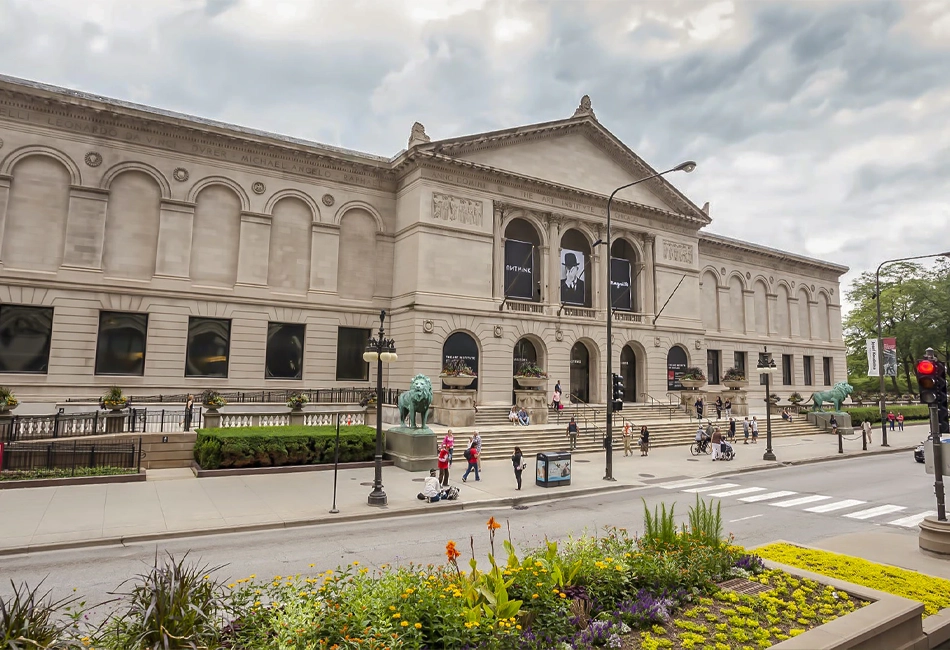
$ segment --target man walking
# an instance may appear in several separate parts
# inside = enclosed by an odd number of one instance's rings
[[[743,420],[744,444],[749,444],[750,423],[747,415]]]
[[[578,427],[576,423],[575,418],[572,416],[568,425],[567,430],[567,434],[569,438],[570,442],[570,450],[575,450],[576,446],[576,441],[578,433]]]
[[[752,444],[756,444],[758,436],[758,423],[754,415],[751,422]]]
[[[476,430],[473,437],[472,442],[477,451],[477,463],[479,472],[481,469],[481,460],[482,444],[482,440],[478,431]]]
[[[712,460],[714,461],[720,458],[721,450],[722,436],[719,427],[716,427],[713,431],[711,439],[712,447]]]
[[[862,424],[862,428],[863,434],[868,444],[872,443],[871,435],[872,433],[872,427],[870,421],[867,419],[865,419]]]
[[[464,456],[468,464],[467,468],[462,477],[463,484],[469,475],[474,469],[475,475],[475,480],[480,482],[479,463],[479,455],[475,442],[473,441],[470,447],[465,451]]]
[[[624,456],[632,456],[631,439],[631,423],[625,422],[622,432],[623,440],[624,452]]]

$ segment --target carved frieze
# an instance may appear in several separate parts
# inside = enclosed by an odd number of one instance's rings
[[[483,206],[481,201],[476,201],[445,194],[434,192],[432,198],[432,213],[433,219],[447,222],[481,227],[483,222]]]
[[[693,245],[668,241],[664,241],[663,246],[663,260],[683,264],[693,264],[694,257],[693,252]]]

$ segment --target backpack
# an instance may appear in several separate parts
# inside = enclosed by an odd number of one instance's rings
[[[452,486],[447,489],[445,500],[457,500],[459,496],[459,490],[456,486]]]
[[[470,461],[471,460],[472,452],[471,448],[466,448],[464,452],[463,453],[464,458],[468,461]]]

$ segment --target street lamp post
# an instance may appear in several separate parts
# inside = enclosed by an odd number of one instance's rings
[[[882,318],[880,292],[880,272],[885,265],[900,262],[910,261],[935,257],[943,257],[950,258],[950,252],[923,255],[883,261],[877,268],[875,275],[875,293],[877,317],[877,348],[880,400],[880,411],[882,431],[882,447],[889,447],[887,439],[886,400],[886,389],[883,362],[884,362],[882,344]]]
[[[385,338],[384,322],[387,313],[383,309],[380,313],[380,324],[377,337],[369,339],[363,356],[364,362],[377,362],[376,411],[376,431],[375,470],[373,488],[368,497],[368,504],[372,506],[386,506],[388,502],[387,496],[383,489],[382,476],[383,443],[382,426],[382,406],[383,402],[382,371],[383,363],[389,363],[398,360],[394,340]]]
[[[765,400],[766,406],[767,447],[762,460],[775,461],[776,457],[773,451],[772,444],[770,385],[771,376],[776,370],[776,366],[774,361],[765,346],[764,351],[759,357],[756,368],[759,374],[765,376],[765,384],[766,396]]]
[[[616,188],[609,196],[606,211],[606,226],[605,241],[599,243],[606,244],[607,290],[607,309],[606,350],[607,354],[606,383],[607,400],[605,445],[606,464],[604,480],[614,481],[612,469],[612,342],[612,327],[613,305],[611,284],[612,280],[611,261],[611,204],[615,196],[619,191],[672,172],[681,171],[688,173],[692,172],[696,167],[696,163],[692,161],[685,161],[675,167],[632,182]]]

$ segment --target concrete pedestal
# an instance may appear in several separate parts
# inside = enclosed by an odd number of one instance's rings
[[[221,424],[221,414],[216,410],[206,410],[202,416],[202,428],[208,429],[215,428],[220,428]]]
[[[397,467],[410,471],[423,471],[437,468],[437,436],[429,427],[423,428],[393,427],[386,432],[385,437],[386,455],[392,459]]]
[[[534,425],[547,424],[548,420],[547,395],[545,391],[522,389],[520,390],[515,390],[515,404],[519,409],[524,408],[528,414],[530,424]]]
[[[809,412],[807,415],[808,422],[825,431],[831,432],[830,419],[833,414],[835,416],[838,426],[844,436],[850,433],[852,429],[850,414],[846,413],[820,412]]]
[[[748,400],[748,392],[742,387],[737,389],[728,389],[721,392],[721,397],[724,403],[728,398],[732,403],[732,407],[731,411],[734,418],[740,419],[749,415]]]
[[[10,440],[13,415],[9,412],[0,413],[0,440]]]
[[[920,523],[919,542],[919,548],[926,553],[930,553],[941,556],[950,556],[950,521],[940,521],[935,517],[927,517]]]
[[[433,395],[433,422],[451,427],[471,427],[475,425],[475,408],[477,391],[468,389],[449,389]]]
[[[122,433],[124,430],[124,422],[127,415],[119,411],[112,411],[105,415],[106,420],[105,433]]]
[[[295,410],[291,410],[290,415],[290,422],[291,426],[304,426],[305,422],[305,417],[303,411],[299,409]]]

